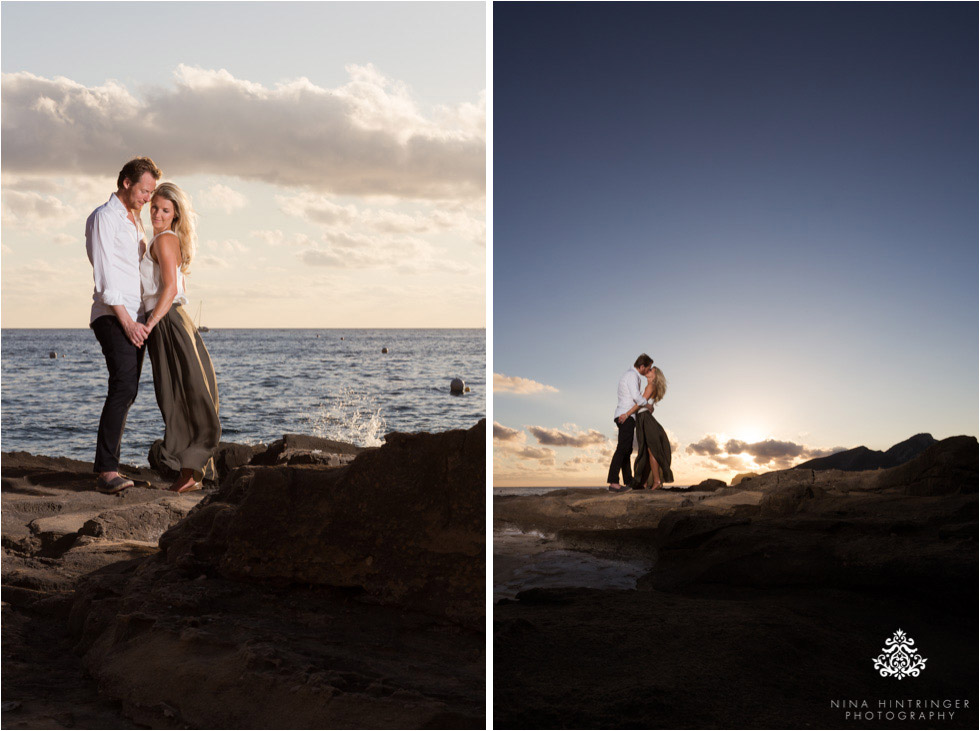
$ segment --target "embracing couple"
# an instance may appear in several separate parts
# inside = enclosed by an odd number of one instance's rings
[[[633,366],[621,377],[618,388],[618,403],[614,418],[618,428],[617,448],[613,455],[608,475],[608,490],[612,492],[626,492],[632,489],[658,489],[666,482],[673,482],[674,478],[671,469],[671,449],[665,430],[653,416],[654,405],[662,399],[666,391],[666,380],[662,371],[653,365],[653,361],[645,352],[637,358]],[[630,457],[636,436],[638,454],[635,465],[631,472]],[[619,484],[620,469],[624,478],[623,485]]]
[[[116,192],[90,215],[86,223],[86,247],[95,278],[90,324],[102,348],[109,374],[108,390],[99,425],[94,471],[98,474],[96,486],[100,492],[114,494],[135,484],[119,473],[120,450],[127,413],[136,399],[145,350],[148,344],[156,398],[166,426],[160,461],[180,474],[168,489],[179,493],[198,489],[220,439],[217,384],[209,353],[183,305],[187,304],[185,279],[196,249],[195,215],[186,194],[172,182],[157,184],[163,174],[150,158],[140,157],[127,162],[118,175]],[[152,235],[147,242],[139,213],[146,202],[151,204]]]

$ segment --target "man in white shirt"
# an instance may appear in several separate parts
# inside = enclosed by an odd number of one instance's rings
[[[86,250],[93,267],[94,290],[90,324],[102,348],[109,373],[108,390],[99,425],[94,471],[98,473],[97,488],[100,492],[115,493],[133,486],[133,482],[118,473],[122,435],[129,409],[136,398],[145,348],[144,343],[149,332],[145,325],[141,297],[139,266],[145,244],[143,228],[139,217],[142,206],[149,201],[162,173],[149,157],[140,157],[127,162],[119,173],[116,192],[111,195],[109,201],[95,210],[86,221]]]
[[[629,486],[632,481],[632,471],[630,459],[633,449],[633,441],[635,426],[635,414],[646,402],[643,396],[645,378],[652,368],[654,362],[645,352],[637,358],[633,366],[621,377],[618,388],[618,402],[614,417],[618,430],[617,448],[612,458],[608,475],[608,490],[612,492],[625,492],[631,490]],[[621,469],[624,479],[621,485],[618,480]]]

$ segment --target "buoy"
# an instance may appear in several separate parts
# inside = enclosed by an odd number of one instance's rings
[[[458,378],[454,378],[451,382],[450,389],[452,394],[460,394],[464,392],[465,385],[462,379]]]
[[[465,387],[464,392],[468,393],[470,392],[470,388],[469,387]]]
[[[49,358],[51,359],[55,359],[58,357],[56,352],[52,351],[49,354]]]
[[[383,354],[387,354],[389,352],[387,347],[383,347],[381,351]]]

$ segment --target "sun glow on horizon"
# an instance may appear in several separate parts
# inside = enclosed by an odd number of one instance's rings
[[[768,432],[761,428],[755,425],[743,425],[737,429],[738,436],[733,438],[748,443],[755,443],[763,441],[768,438]]]

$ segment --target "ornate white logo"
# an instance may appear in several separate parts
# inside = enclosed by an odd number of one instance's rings
[[[914,640],[899,629],[891,639],[886,640],[886,645],[883,649],[883,653],[874,659],[874,666],[879,672],[882,677],[894,677],[901,679],[907,676],[918,677],[920,673],[924,669],[927,658],[921,657],[914,645]]]

